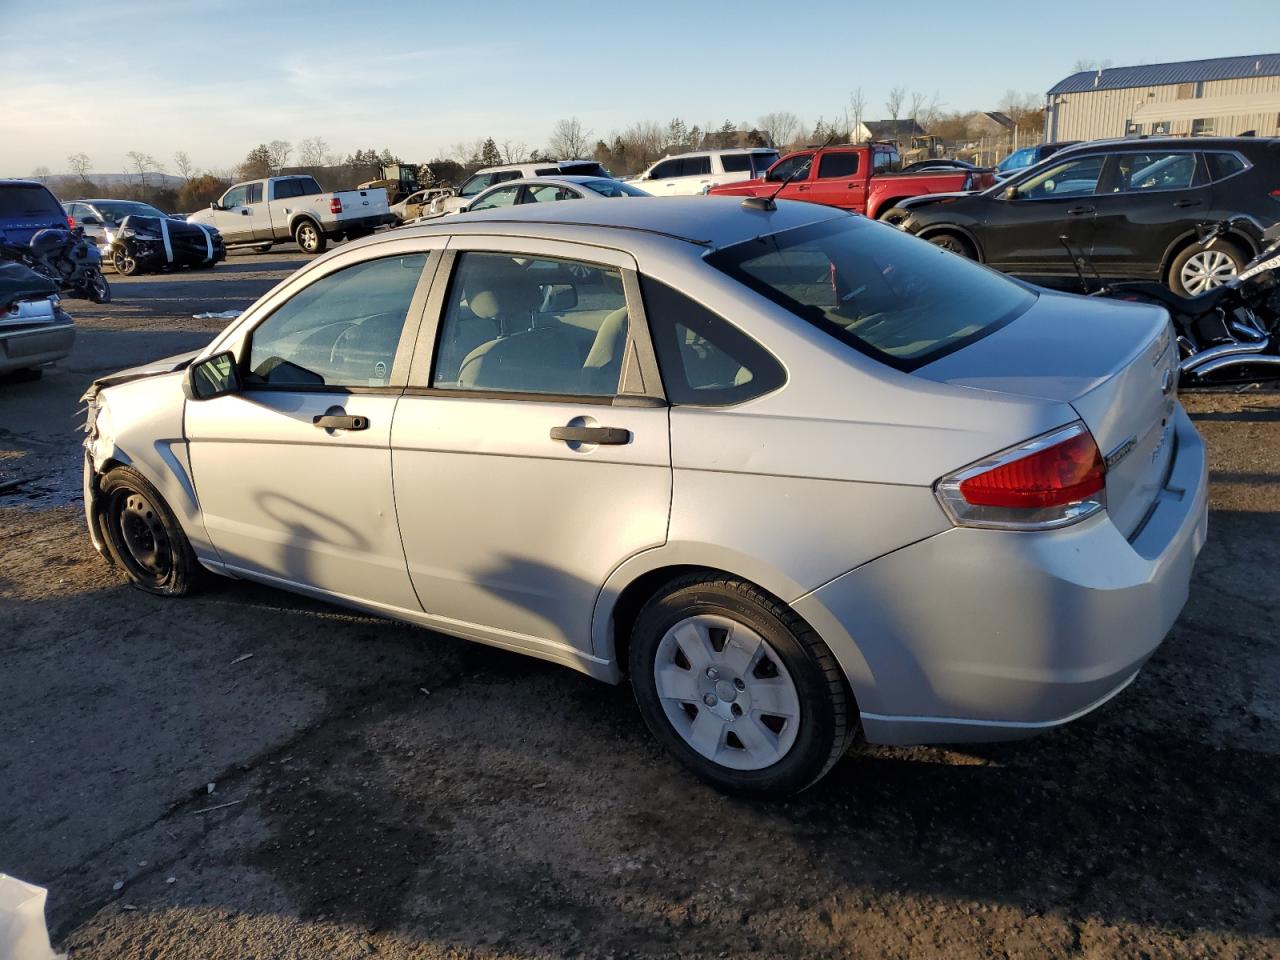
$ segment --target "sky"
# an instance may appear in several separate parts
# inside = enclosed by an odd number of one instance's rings
[[[123,172],[131,149],[151,154],[172,173],[174,151],[186,151],[198,168],[229,171],[259,142],[322,136],[336,153],[385,146],[409,162],[446,155],[451,144],[487,137],[543,148],[557,119],[575,117],[597,138],[639,121],[682,118],[688,125],[756,120],[770,111],[792,111],[808,124],[843,113],[852,90],[862,87],[868,120],[882,118],[887,93],[896,85],[937,97],[946,110],[996,109],[1009,89],[1040,96],[1082,59],[1111,60],[1115,66],[1280,51],[1274,0],[1237,0],[1212,4],[1213,14],[1189,19],[1179,14],[1187,0],[1072,1],[1068,4],[856,0],[627,2],[371,0],[0,0],[0,36],[7,39],[0,75],[0,176],[29,176],[38,166],[65,173],[69,154],[85,152],[94,172]]]

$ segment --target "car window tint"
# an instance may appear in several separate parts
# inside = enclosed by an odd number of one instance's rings
[[[47,188],[38,184],[0,184],[0,216],[17,218],[35,215],[48,215],[54,217],[62,217],[65,212]]]
[[[281,199],[296,197],[302,195],[302,181],[295,179],[278,180],[273,186],[274,198]]]
[[[711,171],[711,164],[710,157],[706,155],[683,158],[680,162],[679,175],[684,176],[700,176],[709,175]]]
[[[386,386],[389,378],[401,332],[426,260],[426,253],[366,261],[329,274],[304,288],[273,312],[251,334],[246,384],[354,387]]]
[[[779,156],[776,151],[769,151],[767,152],[759,152],[751,154],[751,160],[753,173],[757,176],[761,176],[772,165],[777,162]]]
[[[749,172],[751,169],[751,156],[747,154],[725,154],[720,157],[721,164],[725,172]]]
[[[438,388],[569,396],[611,396],[616,393],[627,336],[628,315],[620,270],[569,260],[527,257],[503,253],[467,252],[460,255],[451,283],[436,354],[431,385]]]
[[[757,343],[727,321],[677,290],[650,277],[642,276],[639,281],[667,398],[673,404],[723,405],[742,402],[775,389],[785,381],[785,374],[779,362]]]
[[[655,179],[662,179],[679,176],[680,174],[680,160],[674,159],[664,161],[660,163],[654,168],[650,178]]]
[[[492,183],[497,184],[521,178],[522,174],[517,170],[512,170],[508,171],[499,171],[492,174]]]
[[[1211,180],[1216,181],[1221,180],[1240,172],[1245,169],[1245,163],[1239,155],[1231,153],[1208,153],[1206,157]]]
[[[242,185],[233,188],[226,193],[222,199],[221,206],[226,209],[230,209],[245,205],[246,199],[247,187]]]
[[[474,201],[469,210],[476,211],[513,205],[520,188],[516,185],[492,190]]]
[[[900,369],[909,370],[958,349],[1011,321],[1034,303],[1036,295],[1023,286],[974,263],[921,242],[893,228],[859,218],[842,218],[734,244],[707,257],[707,262],[794,313],[859,350]]]
[[[569,199],[577,199],[578,195],[573,191],[563,186],[547,184],[526,186],[526,202],[551,202]]]
[[[555,176],[561,172],[558,167],[551,167],[549,168],[535,169],[535,176]]]
[[[1196,157],[1194,153],[1147,152],[1119,155],[1117,162],[1117,172],[1113,191],[1131,193],[1161,190],[1190,188],[1196,171]]]
[[[262,202],[263,197],[263,182],[248,184],[246,195],[246,203],[250,204]]]
[[[790,178],[794,180],[801,180],[807,177],[809,168],[812,162],[813,154],[801,154],[784,159],[775,165],[769,172],[768,180],[781,182]]]
[[[852,176],[857,172],[859,164],[859,154],[855,152],[843,151],[823,155],[820,160],[818,174],[818,178],[843,178]]]
[[[1102,156],[1091,156],[1056,163],[1025,181],[1017,188],[1017,199],[1043,199],[1092,195],[1095,191],[1106,159]]]

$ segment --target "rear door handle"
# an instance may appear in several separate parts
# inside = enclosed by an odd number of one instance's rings
[[[1066,211],[1068,215],[1075,216],[1089,214],[1095,212],[1095,208],[1091,206],[1078,206],[1070,208]]]
[[[611,445],[619,445],[628,443],[631,439],[631,432],[625,429],[610,427],[581,427],[559,426],[550,428],[550,439],[561,441]]]
[[[1173,206],[1177,208],[1188,208],[1202,205],[1202,200],[1186,199],[1174,201]]]
[[[361,416],[333,415],[316,415],[313,419],[313,425],[323,429],[366,430],[369,426],[369,421],[367,417]]]

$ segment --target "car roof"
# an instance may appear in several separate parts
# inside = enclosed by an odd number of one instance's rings
[[[39,186],[48,189],[46,185],[36,180],[16,178],[10,179],[0,179],[0,186]]]
[[[743,206],[741,197],[724,196],[634,198],[634,202],[621,203],[601,197],[566,203],[527,204],[468,213],[463,216],[438,219],[406,229],[431,233],[495,233],[494,226],[537,225],[589,228],[656,234],[708,247],[719,248],[766,234],[853,215],[841,209],[796,201],[778,201],[772,212]]]
[[[1238,150],[1248,148],[1263,148],[1280,145],[1280,138],[1252,137],[1162,136],[1164,135],[1106,139],[1078,142],[1071,146],[1062,148],[1059,153],[1075,153],[1094,149],[1108,152],[1138,149],[1144,150],[1154,146],[1182,149],[1223,149]]]
[[[559,184],[582,185],[590,182],[607,181],[611,178],[589,175],[563,175],[555,176],[545,175],[524,177],[518,179],[504,181],[486,188],[485,192],[515,185],[536,184],[545,184],[552,185]]]

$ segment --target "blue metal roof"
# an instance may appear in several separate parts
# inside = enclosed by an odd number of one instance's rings
[[[1280,54],[1255,55],[1110,68],[1076,73],[1064,79],[1047,91],[1048,95],[1098,90],[1121,89],[1205,81],[1239,79],[1260,76],[1280,76]]]

